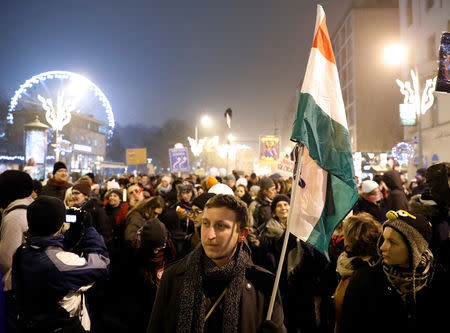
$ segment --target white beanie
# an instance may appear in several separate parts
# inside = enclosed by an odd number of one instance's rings
[[[234,196],[234,192],[233,191],[230,187],[224,184],[220,183],[218,183],[210,188],[208,191],[208,193],[221,194],[229,194]]]
[[[362,182],[362,192],[365,193],[369,193],[371,192],[378,187],[379,187],[379,184],[376,182],[372,180],[366,180]]]
[[[248,184],[247,179],[243,178],[244,177],[240,177],[236,182],[236,187],[240,185],[244,185],[242,186],[247,187]]]

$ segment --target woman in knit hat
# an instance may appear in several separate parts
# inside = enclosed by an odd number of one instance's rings
[[[441,332],[448,331],[449,326],[447,318],[450,301],[450,287],[448,274],[435,261],[429,247],[432,232],[430,223],[421,215],[417,214],[413,215],[406,211],[401,210],[387,212],[388,219],[383,225],[383,232],[378,243],[378,250],[380,258],[369,266],[360,269],[354,273],[347,288],[343,304],[342,318],[340,327],[342,332]]]

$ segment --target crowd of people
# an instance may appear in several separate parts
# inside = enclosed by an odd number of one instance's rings
[[[51,178],[45,181],[34,180],[24,171],[8,170],[0,174],[0,259],[3,293],[0,299],[0,333],[5,326],[8,332],[304,332],[388,332],[449,331],[446,315],[450,297],[449,163],[441,163],[417,171],[416,177],[408,183],[398,171],[392,170],[359,183],[359,199],[352,212],[334,231],[327,253],[322,253],[294,235],[290,234],[271,319],[266,318],[289,215],[292,179],[275,174],[262,177],[235,173],[223,176],[171,175],[124,175],[100,181],[92,172],[72,180],[64,163],[55,162]]]

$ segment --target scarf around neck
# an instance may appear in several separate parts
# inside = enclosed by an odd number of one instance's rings
[[[206,279],[219,282],[227,282],[227,290],[223,302],[223,309],[222,332],[231,333],[237,333],[239,321],[240,305],[242,290],[245,280],[245,270],[248,264],[250,257],[249,249],[242,242],[237,245],[236,252],[232,260],[226,265],[222,267],[218,267],[214,262],[205,255],[202,245],[200,244],[192,251],[187,260],[187,265],[188,269],[184,278],[182,291],[180,297],[180,304],[177,328],[177,333],[199,333],[204,331],[204,320],[206,313],[209,309],[206,309],[206,298],[203,288],[203,284]]]

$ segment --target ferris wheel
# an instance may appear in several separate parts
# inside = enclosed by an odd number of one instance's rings
[[[70,121],[70,112],[74,112],[86,115],[91,115],[96,119],[102,121],[107,125],[104,131],[108,139],[111,138],[115,124],[114,117],[110,103],[104,93],[92,82],[81,75],[72,72],[64,71],[49,71],[34,76],[24,82],[15,93],[10,102],[7,118],[7,123],[14,124],[14,111],[24,108],[32,107],[35,108],[54,109],[63,108],[68,114],[65,119],[61,119],[62,123]],[[47,118],[47,121],[52,121]]]

